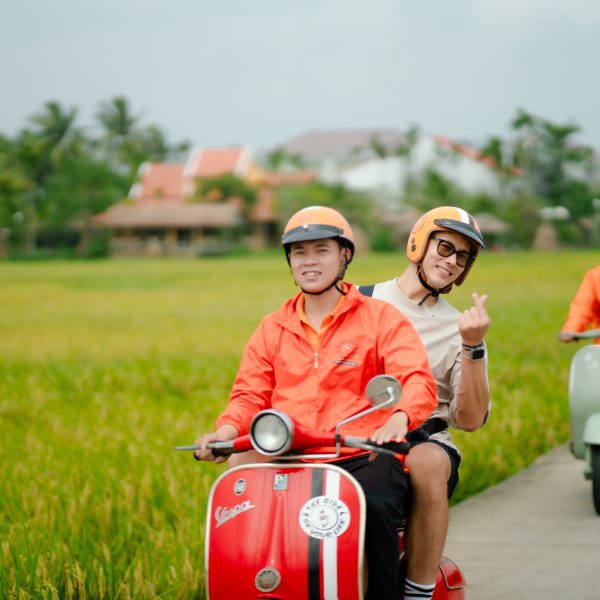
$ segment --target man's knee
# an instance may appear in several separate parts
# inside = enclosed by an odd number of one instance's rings
[[[406,462],[411,480],[411,485],[425,485],[429,484],[436,485],[445,485],[450,475],[451,469],[451,463],[447,452],[435,444],[429,443],[423,443],[412,448],[406,458]]]

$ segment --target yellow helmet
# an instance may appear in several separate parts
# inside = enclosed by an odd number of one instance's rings
[[[461,208],[449,206],[435,208],[425,213],[415,224],[410,233],[407,244],[407,257],[412,263],[420,264],[427,250],[431,234],[436,231],[452,231],[463,235],[470,243],[471,249],[470,256],[463,271],[455,281],[456,285],[461,285],[471,268],[480,248],[484,248],[484,241],[480,228],[472,215]]]
[[[302,209],[294,214],[288,221],[283,232],[282,241],[286,254],[289,255],[289,248],[292,243],[297,242],[331,238],[337,239],[342,245],[349,248],[351,253],[348,263],[352,260],[355,249],[353,233],[347,220],[337,210],[324,206],[311,206]]]

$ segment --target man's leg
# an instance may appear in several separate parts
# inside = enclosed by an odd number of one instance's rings
[[[407,579],[414,584],[428,585],[435,584],[439,562],[445,542],[448,525],[448,489],[447,484],[451,471],[451,461],[446,451],[436,444],[426,442],[413,447],[405,459],[409,471],[411,490],[411,503],[405,538],[405,545],[407,556]]]
[[[364,490],[367,504],[367,519],[365,537],[365,547],[369,573],[366,600],[397,600],[399,580],[399,541],[397,531],[404,514],[404,504],[408,483],[401,463],[394,457],[381,453],[374,461],[369,462],[367,455],[344,460],[337,463],[353,475]]]

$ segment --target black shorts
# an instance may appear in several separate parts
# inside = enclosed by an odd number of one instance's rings
[[[448,455],[451,466],[451,472],[447,484],[447,494],[449,499],[450,499],[459,480],[459,469],[461,461],[461,457],[457,450],[439,441],[431,439],[427,439],[420,442],[413,443],[414,446],[424,443],[430,443],[435,444],[442,448]]]

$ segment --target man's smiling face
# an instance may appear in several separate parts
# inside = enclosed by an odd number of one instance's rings
[[[462,253],[470,253],[470,244],[463,236],[455,232],[442,230],[434,233],[429,242],[427,251],[422,263],[422,267],[428,284],[437,289],[442,289],[455,281],[463,271],[465,267],[457,265],[457,254],[453,252],[450,256],[444,257],[438,251],[438,247],[440,240],[452,245],[457,252]]]
[[[318,292],[331,284],[340,272],[346,260],[345,253],[350,252],[345,249],[334,239],[326,239],[301,242],[296,242],[291,245],[289,257],[293,277],[301,288],[310,292]]]

